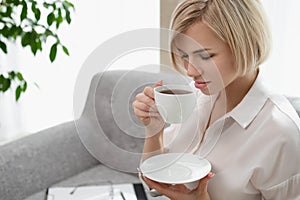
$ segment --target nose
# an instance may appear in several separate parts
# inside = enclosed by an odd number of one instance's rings
[[[187,71],[187,75],[191,77],[195,77],[201,75],[202,75],[203,71],[198,67],[193,66],[190,62],[186,61],[185,67]]]

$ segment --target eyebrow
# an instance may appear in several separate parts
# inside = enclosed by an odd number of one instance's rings
[[[193,55],[194,54],[200,53],[206,51],[211,50],[211,48],[203,48],[205,49],[200,49],[193,51]],[[184,51],[177,47],[176,47],[178,51],[183,52],[181,53],[186,53]]]

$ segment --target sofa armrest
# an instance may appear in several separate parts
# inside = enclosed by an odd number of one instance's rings
[[[0,188],[1,200],[19,200],[24,198],[50,186],[57,182],[67,178],[98,164],[100,163],[87,152],[85,148],[79,140],[74,122],[69,122],[47,129],[12,142],[4,145],[0,146]]]
[[[300,97],[288,97],[288,99],[295,109],[299,117],[300,117]]]

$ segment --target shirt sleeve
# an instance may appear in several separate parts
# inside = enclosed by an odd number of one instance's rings
[[[180,148],[183,146],[187,146],[183,144],[186,142],[180,136],[180,135],[184,135],[181,133],[186,133],[186,131],[184,130],[182,130],[182,124],[173,124],[164,129],[163,141],[164,151],[165,153],[178,152],[183,152],[185,151]],[[185,135],[187,135],[187,134],[183,134]]]
[[[282,199],[289,200],[296,200],[300,199],[300,190],[299,192],[300,184],[300,173],[290,177],[284,181],[272,187],[268,188],[262,192],[265,199],[280,200],[284,200]]]
[[[261,162],[261,166],[255,169],[253,175],[252,182],[261,192],[264,199],[269,200],[296,200],[300,199],[300,135],[298,127],[290,121],[284,121],[283,124],[275,126],[272,129],[273,138],[270,138],[270,141],[266,141],[266,148],[262,150],[267,152]]]
[[[175,134],[176,128],[177,125],[172,124],[172,125],[169,126],[164,129],[163,142],[164,147],[165,151],[168,151],[169,147],[174,139],[175,138]]]

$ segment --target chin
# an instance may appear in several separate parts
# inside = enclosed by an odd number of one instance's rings
[[[203,94],[208,96],[213,95],[218,93],[218,91],[209,90],[208,88],[203,88],[205,89],[199,89]]]

